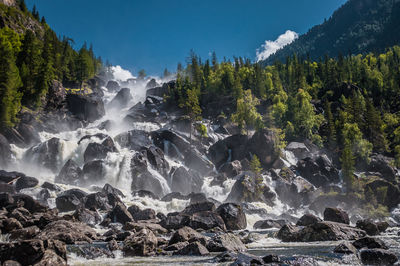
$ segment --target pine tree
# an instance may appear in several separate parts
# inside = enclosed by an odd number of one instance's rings
[[[335,147],[336,143],[336,131],[334,118],[331,109],[331,103],[327,101],[325,103],[325,111],[326,129],[327,145],[331,148]]]
[[[195,120],[201,120],[200,116],[202,112],[199,103],[198,95],[195,89],[189,89],[185,92],[187,93],[187,98],[185,104],[185,108],[186,106],[187,113],[190,119],[190,141],[192,138],[192,126]]]
[[[246,90],[243,95],[243,97],[237,100],[237,110],[232,116],[232,121],[237,124],[241,130],[244,130],[246,127],[247,135],[249,134],[249,129],[252,128],[258,129],[263,128],[262,117],[257,111],[256,106],[259,105],[259,100],[251,94],[251,90]]]
[[[354,158],[351,146],[351,143],[348,141],[346,141],[340,160],[341,160],[342,168],[342,174],[344,182],[346,186],[346,192],[348,193],[352,192],[354,183],[354,167],[355,161],[354,163]]]

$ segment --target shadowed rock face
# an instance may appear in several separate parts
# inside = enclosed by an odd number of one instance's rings
[[[77,117],[82,120],[90,122],[94,122],[104,116],[105,113],[104,104],[101,98],[93,96],[89,96],[76,94],[68,94],[66,98],[68,110]]]

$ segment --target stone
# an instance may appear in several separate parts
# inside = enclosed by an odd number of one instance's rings
[[[37,236],[38,239],[45,240],[49,239],[54,240],[58,240],[63,242],[66,244],[74,244],[77,242],[84,242],[91,243],[97,239],[96,232],[92,228],[85,224],[79,222],[75,222],[63,220],[60,220],[49,223],[45,227]]]
[[[296,224],[298,226],[306,226],[314,224],[323,221],[320,218],[314,215],[310,214],[305,214],[300,218]]]
[[[87,147],[84,153],[84,159],[85,163],[95,160],[99,160],[104,159],[106,158],[108,153],[111,152],[116,152],[117,150],[112,139],[108,136],[101,144],[99,143],[90,143]]]
[[[365,231],[368,235],[372,236],[380,234],[380,231],[377,225],[370,220],[360,220],[356,222],[356,227],[361,229]]]
[[[104,103],[100,97],[97,97],[79,94],[67,94],[66,101],[68,110],[80,120],[86,121],[91,123],[99,119],[105,115]]]
[[[153,255],[157,247],[158,243],[157,237],[154,234],[151,230],[144,229],[132,236],[125,239],[123,248],[124,256],[146,256]]]
[[[29,226],[31,227],[27,227],[20,229],[14,230],[10,232],[10,236],[9,237],[10,241],[14,241],[27,240],[34,238],[40,231],[40,229],[36,226]]]
[[[32,197],[28,195],[22,194],[16,194],[12,196],[16,205],[19,206],[23,207],[29,211],[30,213],[45,212],[49,209],[48,208]]]
[[[124,225],[124,224],[129,222],[133,222],[134,220],[132,216],[129,212],[126,207],[123,203],[118,203],[108,215],[112,222],[116,223],[116,222],[120,223]]]
[[[168,214],[166,218],[161,221],[160,224],[161,226],[169,230],[176,230],[188,225],[189,216],[187,215],[182,214],[178,213],[173,213],[175,214]]]
[[[370,237],[364,237],[357,240],[352,243],[354,247],[355,247],[358,249],[366,248],[371,249],[377,248],[382,249],[388,249],[388,248],[385,243],[381,240],[376,238]]]
[[[267,264],[274,263],[282,263],[281,258],[280,260],[279,256],[275,255],[267,255],[262,258],[263,262]]]
[[[62,145],[60,139],[56,138],[53,138],[49,140],[39,144],[33,147],[26,151],[24,155],[24,160],[30,163],[34,164],[39,167],[42,166],[54,172],[58,172],[58,170],[61,166],[61,162],[60,158],[61,150]]]
[[[196,242],[196,241],[201,243],[206,246],[207,238],[199,233],[193,229],[189,227],[185,226],[175,231],[168,243],[168,245],[172,245],[181,242]]]
[[[90,161],[86,163],[83,167],[83,176],[84,174],[83,183],[86,185],[99,183],[103,181],[106,174],[105,164],[104,166],[103,160],[93,160],[95,161]]]
[[[113,80],[111,80],[107,83],[106,87],[109,92],[114,92],[119,90],[120,88],[120,86],[118,82]]]
[[[209,252],[206,247],[204,247],[201,243],[197,242],[193,242],[181,249],[173,253],[173,255],[190,256],[205,256],[209,254]]]
[[[102,219],[98,212],[89,210],[83,207],[79,207],[74,213],[73,216],[76,220],[91,226],[95,226],[96,224],[100,223]]]
[[[212,212],[216,210],[215,204],[211,202],[202,202],[198,203],[195,203],[188,206],[182,211],[182,213],[188,215],[192,215],[192,214],[204,211],[210,211]]]
[[[19,191],[26,188],[30,188],[34,187],[38,185],[39,181],[37,178],[24,175],[17,179],[17,180],[15,184],[16,190]]]
[[[357,254],[357,249],[349,242],[346,241],[339,244],[339,245],[334,248],[334,253],[351,254]]]
[[[189,217],[187,225],[192,228],[195,229],[201,229],[206,230],[215,229],[219,230],[226,231],[226,227],[224,222],[222,218],[217,214],[213,212],[207,211],[202,211],[204,212],[199,212],[194,214]]]
[[[84,203],[84,199],[87,195],[88,194],[78,189],[72,189],[64,192],[56,198],[56,203],[57,209],[61,212],[76,211],[77,207]]]
[[[83,175],[83,171],[82,170],[74,160],[70,159],[66,163],[63,167],[58,175],[56,177],[54,182],[59,183],[71,185],[77,185],[81,182],[82,182]]]
[[[187,170],[183,167],[179,167],[179,168],[175,170],[171,177],[171,190],[174,192],[179,192],[183,194],[188,194],[194,192],[200,192],[203,184],[203,180],[200,175],[199,175],[195,172],[191,170],[189,171]]]
[[[311,154],[309,149],[308,148],[304,143],[295,142],[291,142],[286,146],[285,150],[291,151],[296,157],[298,160],[302,160],[308,157],[310,157]]]
[[[236,160],[234,161],[223,164],[219,170],[219,172],[225,173],[228,176],[226,177],[232,178],[238,175],[239,175],[242,170],[242,166],[240,161]]]
[[[365,193],[365,194],[369,192],[367,191],[372,191],[374,195],[378,195],[378,191],[379,189],[383,189],[387,190],[386,197],[383,199],[378,198],[378,203],[388,207],[389,209],[396,208],[399,203],[400,205],[400,191],[398,187],[389,182],[385,180],[379,179],[373,181],[366,184],[364,189]]]
[[[277,159],[279,154],[278,150],[279,138],[273,130],[266,129],[262,129],[264,130],[256,131],[251,138],[248,143],[248,150],[253,154],[257,156],[262,164],[266,165],[270,165]]]
[[[11,160],[11,153],[12,155],[11,147],[7,139],[1,134],[0,135],[0,167],[6,167],[9,163]]]
[[[120,109],[126,107],[128,104],[133,98],[130,92],[130,89],[128,88],[121,88],[123,89],[119,90],[117,94],[111,101],[108,105],[109,108],[118,108]]]
[[[324,212],[324,221],[330,221],[339,223],[350,224],[349,216],[348,215],[344,210],[337,208],[326,208]]]
[[[397,256],[392,252],[387,250],[379,249],[365,249],[360,252],[360,257],[363,264],[368,265],[391,265],[395,264],[398,260]]]
[[[255,228],[253,229],[266,229],[275,228],[279,228],[279,229],[286,224],[286,220],[276,220],[268,219],[266,220],[261,220],[256,222],[253,227]]]
[[[245,246],[242,242],[239,237],[231,233],[227,233],[225,234],[221,234],[214,237],[207,243],[207,249],[211,252],[223,252],[227,251],[238,252],[242,252],[247,250]]]
[[[130,149],[131,150],[135,150],[137,151],[144,147],[152,145],[152,143],[150,137],[150,133],[147,132],[142,130],[132,130],[127,132],[119,134],[119,135],[115,137],[115,140],[121,147]]]
[[[247,221],[246,216],[241,206],[233,203],[226,203],[219,206],[216,211],[221,217],[224,221],[227,230],[241,230],[246,228],[247,226]]]

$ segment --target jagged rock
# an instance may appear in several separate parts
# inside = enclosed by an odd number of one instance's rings
[[[54,172],[57,172],[60,166],[61,161],[59,159],[61,152],[61,143],[60,139],[56,138],[51,139],[31,148],[27,150],[24,156],[24,159],[29,162],[39,166],[42,166]]]
[[[146,93],[146,96],[152,95],[156,96],[163,97],[168,94],[169,88],[175,88],[175,81],[171,81],[167,83],[165,83],[161,86],[159,86],[153,87],[152,85],[155,85],[155,83],[152,83],[151,86],[152,87],[148,87],[148,89]]]
[[[350,242],[346,241],[339,244],[339,245],[334,248],[334,253],[351,254],[357,254],[357,250]]]
[[[115,137],[116,142],[122,147],[131,149],[132,150],[138,150],[142,148],[143,147],[150,146],[152,143],[150,139],[150,133],[147,132],[142,130],[132,130],[127,132],[119,134],[119,135]]]
[[[157,249],[158,242],[157,238],[151,230],[148,230],[144,229],[132,236],[125,239],[124,244],[123,251],[125,256],[147,256],[152,255],[155,251],[156,247]]]
[[[193,192],[186,196],[190,199],[190,204],[194,204],[206,202],[210,202],[212,201],[216,204],[220,204],[214,201],[216,200],[209,200],[205,194],[203,193],[195,193]]]
[[[113,140],[109,137],[108,136],[101,144],[99,143],[90,143],[87,147],[84,153],[84,159],[85,163],[98,159],[97,160],[105,159],[106,158],[108,153],[111,152],[116,152],[117,150],[115,147]]]
[[[0,167],[6,167],[9,163],[11,159],[11,153],[12,155],[11,147],[7,139],[1,134],[0,135]]]
[[[0,225],[1,225],[1,230],[3,234],[5,234],[15,230],[19,230],[23,228],[22,224],[16,219],[14,218],[5,218],[7,219],[3,219]]]
[[[371,236],[377,235],[381,232],[380,231],[377,225],[370,220],[359,220],[358,222],[357,220],[356,227],[357,227],[365,231],[366,231],[367,234]]]
[[[64,192],[56,198],[56,203],[57,209],[61,212],[75,211],[79,205],[81,205],[84,201],[84,197],[88,194],[78,189],[72,189]]]
[[[332,163],[326,155],[322,155],[315,158],[306,158],[302,160],[298,161],[297,167],[296,169],[302,177],[303,177],[315,186],[320,187],[328,185],[332,183],[340,183],[339,171],[334,167]]]
[[[264,184],[257,184],[256,177],[254,173],[250,172],[243,172],[240,176],[236,177],[237,180],[234,185],[226,200],[226,201],[231,202],[237,203],[248,202],[255,202],[259,201],[264,202],[272,206],[274,205],[273,201],[275,200],[276,194],[270,190],[270,188]]]
[[[27,240],[34,238],[40,231],[40,229],[36,226],[31,226],[29,227],[28,227],[11,231],[10,235],[9,237],[10,241]]]
[[[212,212],[216,210],[216,207],[214,203],[210,202],[201,202],[199,203],[195,203],[188,206],[184,209],[182,213],[188,215],[192,215],[192,214],[204,211],[210,211]]]
[[[60,183],[72,185],[78,185],[82,180],[83,176],[83,172],[82,170],[74,160],[71,159],[67,161],[67,162],[63,167],[58,175],[56,176],[55,181],[56,183]]]
[[[176,230],[181,228],[187,225],[188,223],[189,216],[187,215],[182,214],[178,213],[171,213],[167,215],[167,217],[160,222],[160,225],[165,228],[169,230]]]
[[[19,191],[26,188],[30,188],[34,187],[38,185],[39,181],[37,178],[23,175],[19,178],[18,178],[15,184],[16,190]]]
[[[245,158],[247,153],[246,152],[247,148],[248,136],[244,135],[233,135],[217,142],[210,147],[208,151],[208,155],[211,160],[215,165],[218,168],[223,164],[227,162],[229,158],[233,161],[234,160],[241,160]]]
[[[168,230],[167,230],[160,225],[155,223],[150,222],[152,221],[147,221],[145,222],[129,222],[124,225],[122,229],[128,231],[133,231],[133,230],[137,232],[141,231],[142,229],[146,229],[150,230],[156,235],[164,235],[168,233]]]
[[[115,195],[111,193],[105,193],[104,191],[100,191],[102,192],[93,193],[86,196],[84,202],[85,200],[85,207],[92,210],[100,210],[109,211],[114,207],[121,201],[118,196]]]
[[[44,240],[48,239],[61,241],[67,244],[74,244],[77,242],[85,242],[92,243],[92,241],[97,239],[96,232],[92,228],[85,224],[78,222],[74,222],[63,220],[58,220],[60,221],[55,221],[48,224],[37,236],[38,239]]]
[[[221,217],[223,219],[226,226],[227,230],[239,230],[244,229],[247,227],[247,223],[246,216],[241,206],[238,205],[233,203],[226,203],[219,206],[216,211]]]
[[[132,100],[132,96],[129,88],[121,88],[123,89],[119,90],[117,94],[108,105],[111,108],[122,108],[126,107],[131,100]]]
[[[150,209],[140,210],[137,206],[133,205],[128,208],[129,213],[132,215],[133,219],[137,221],[150,220],[156,219],[156,214],[154,210]]]
[[[99,119],[105,115],[104,103],[100,97],[82,95],[80,94],[68,94],[66,98],[67,106],[68,110],[79,119],[84,121],[93,122]]]
[[[114,92],[119,90],[120,88],[120,86],[117,81],[109,80],[106,86],[106,88],[107,88],[109,92]]]
[[[365,249],[367,250],[362,250],[360,253],[360,257],[363,264],[368,265],[390,265],[395,264],[398,260],[397,256],[392,252],[387,250],[379,249]]]
[[[248,253],[239,253],[236,257],[235,261],[231,264],[229,265],[233,266],[250,265],[261,265],[263,264],[263,260],[259,257]]]
[[[189,245],[189,242],[177,242],[179,243],[175,243],[171,245],[169,245],[165,248],[163,249],[166,251],[175,251],[180,250],[186,246]]]
[[[203,156],[198,150],[194,149],[188,149],[184,154],[184,163],[187,167],[196,171],[203,175],[206,175],[212,171],[214,167],[213,163]]]
[[[22,265],[18,262],[14,260],[8,260],[6,261],[1,265],[6,266],[20,266]]]
[[[164,196],[161,200],[161,201],[168,202],[173,200],[174,199],[183,200],[187,200],[190,198],[187,196],[183,195],[179,192],[174,192],[170,193]]]
[[[103,246],[95,246],[90,244],[88,245],[82,245],[68,246],[68,249],[69,253],[73,253],[79,257],[84,258],[88,260],[93,260],[102,257],[111,258],[115,258],[115,256],[111,251],[109,247],[109,245]],[[116,243],[111,241],[113,243],[112,245]]]
[[[383,155],[379,154],[378,155],[374,155],[370,157],[370,161],[368,165],[367,170],[370,172],[376,172],[381,173],[383,177],[386,181],[393,182],[396,180],[396,171],[393,167],[391,163],[392,159],[388,158]]]
[[[107,183],[103,186],[102,190],[104,193],[109,194],[109,193],[114,195],[116,197],[125,197],[125,196],[122,191],[116,188],[115,188],[109,184]]]
[[[73,216],[76,220],[84,223],[91,226],[94,226],[102,221],[101,217],[97,211],[92,211],[87,209],[83,207],[79,207],[74,213]]]
[[[285,242],[304,242],[327,241],[348,240],[352,240],[357,239],[366,235],[365,231],[357,228],[352,227],[348,225],[340,223],[323,221],[304,227],[299,227],[291,225],[286,225],[282,227],[278,233],[277,237]]]
[[[188,218],[188,220],[187,225],[192,228],[195,229],[202,229],[204,230],[217,229],[221,230],[226,231],[226,227],[224,222],[222,218],[217,214],[213,212],[207,211],[202,211],[204,212],[199,212],[195,213]]]
[[[314,215],[310,214],[305,214],[300,218],[296,224],[298,226],[307,226],[323,221],[320,218]]]
[[[16,192],[16,190],[14,186],[9,184],[1,183],[0,184],[0,193],[8,193],[15,194]]]
[[[279,139],[274,131],[268,129],[264,129],[260,131],[256,131],[248,143],[248,148],[251,153],[256,155],[260,160],[261,163],[265,165],[271,165],[278,157],[278,145]]]
[[[40,261],[44,254],[45,250],[44,246],[43,241],[38,240],[30,240],[22,241],[14,243],[0,243],[0,262],[2,263],[8,260],[13,260],[17,261],[23,265],[32,265]]]
[[[92,184],[97,183],[103,181],[106,174],[106,170],[104,164],[102,160],[93,160],[95,161],[90,161],[83,166],[83,177],[84,177],[82,182],[85,184]]]
[[[372,249],[376,248],[383,249],[388,249],[388,248],[385,243],[381,240],[376,238],[370,237],[364,237],[357,240],[352,243],[355,248],[360,249],[365,248]]]
[[[274,220],[269,219],[265,220],[261,220],[256,222],[253,227],[255,228],[253,229],[265,229],[276,228],[280,228],[286,224],[286,220]]]
[[[157,195],[162,195],[164,194],[162,186],[160,180],[153,176],[148,170],[144,170],[143,172],[136,171],[132,171],[132,177],[131,190],[134,191],[149,191]]]
[[[53,191],[58,192],[62,191],[61,187],[58,186],[54,184],[50,183],[46,181],[46,182],[43,183],[41,187],[50,190],[48,191]]]
[[[23,194],[14,194],[13,197],[14,201],[17,206],[23,207],[29,211],[30,213],[45,212],[49,209],[48,208],[40,203],[40,202],[34,199],[31,196]]]
[[[171,177],[171,190],[174,192],[179,192],[184,194],[188,194],[194,192],[200,192],[203,184],[203,180],[196,172],[192,171],[193,170],[188,171],[183,167],[179,167],[179,168],[175,170]]]
[[[161,86],[159,85],[155,79],[151,79],[146,85],[146,89],[151,89],[157,87]]]
[[[164,176],[167,176],[169,171],[169,165],[165,158],[164,157],[164,153],[162,150],[155,146],[151,146],[149,147],[143,147],[141,151],[144,155],[145,154],[150,164]]]
[[[211,252],[226,252],[224,251],[242,252],[246,250],[245,246],[242,242],[239,237],[231,233],[228,233],[224,234],[218,235],[212,238],[207,244],[207,249]]]
[[[193,242],[181,249],[173,253],[173,255],[190,256],[204,256],[209,254],[209,252],[206,247],[204,247],[201,243],[197,242]]]
[[[242,170],[242,166],[240,162],[241,161],[236,160],[235,161],[226,163],[222,165],[219,171],[226,174],[228,176],[226,177],[232,178],[238,175],[239,175]]]
[[[387,222],[377,222],[376,224],[380,233],[381,233],[385,232],[388,227],[389,227],[389,223]]]
[[[128,222],[133,222],[134,220],[132,216],[129,212],[126,207],[123,203],[118,203],[114,208],[108,215],[112,222],[117,222],[123,224],[123,225]]]
[[[307,146],[303,143],[295,142],[291,142],[286,146],[285,150],[291,151],[296,157],[298,160],[302,160],[308,157],[311,157],[311,155],[310,151]]]
[[[326,208],[324,212],[324,221],[330,221],[339,223],[350,224],[349,216],[348,215],[344,210],[337,208]]]

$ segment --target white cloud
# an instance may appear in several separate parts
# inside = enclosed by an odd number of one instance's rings
[[[264,60],[266,59],[273,54],[278,50],[291,43],[299,37],[298,33],[295,32],[290,30],[287,30],[284,34],[280,35],[275,41],[267,40],[265,42],[260,48],[256,50],[257,60],[258,61]]]
[[[114,78],[115,79],[121,81],[125,81],[129,79],[134,78],[134,77],[131,72],[122,68],[122,67],[118,65],[116,66],[112,66],[111,68]]]

